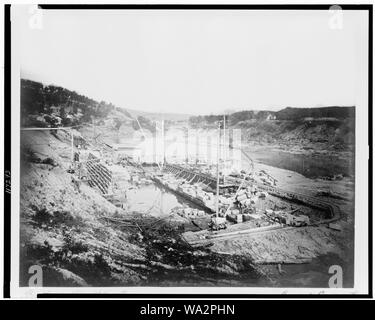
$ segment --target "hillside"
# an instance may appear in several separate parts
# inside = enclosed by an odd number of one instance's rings
[[[355,107],[335,107],[303,108],[297,108],[287,107],[276,112],[275,111],[257,110],[247,110],[230,113],[226,113],[227,124],[233,126],[243,121],[252,120],[256,120],[260,121],[265,120],[281,120],[290,121],[313,120],[322,120],[331,121],[349,119],[355,119]],[[220,114],[216,115],[210,115],[190,116],[189,121],[190,125],[195,126],[213,125],[214,123],[223,119],[224,114]]]
[[[247,143],[258,144],[279,144],[285,146],[291,146],[298,145],[302,148],[332,148],[336,150],[349,150],[354,148],[355,140],[354,119],[344,119],[346,120],[334,121],[317,120],[309,121],[302,120],[290,121],[242,121],[237,124],[235,128],[241,128],[243,141]]]
[[[129,262],[137,259],[143,262],[145,253],[132,239],[135,233],[121,230],[106,223],[103,217],[110,216],[114,217],[120,213],[119,209],[107,201],[96,191],[67,173],[70,158],[69,135],[61,131],[54,135],[47,132],[34,132],[22,135],[21,182],[21,200],[20,204],[21,218],[21,260],[23,264],[20,270],[21,285],[27,285],[26,280],[29,276],[27,272],[30,265],[37,264],[42,266],[44,271],[44,286],[64,285],[69,286],[136,284],[144,280],[141,274],[129,267]]]
[[[332,148],[336,150],[350,150],[354,147],[355,139],[355,107],[333,107],[311,108],[292,108],[288,107],[277,112],[263,111],[241,111],[226,115],[227,128],[231,129],[235,128],[242,129],[242,135],[243,143],[248,144],[277,144],[289,147],[297,144],[302,148],[310,148],[314,147],[323,148]],[[223,115],[208,115],[206,116],[190,117],[189,124],[194,128],[212,128],[217,126],[217,121],[223,121]]]
[[[126,108],[126,111],[134,117],[142,116],[152,120],[161,120],[163,119],[169,121],[187,121],[191,116],[192,115],[181,113],[158,113],[143,111]]]
[[[131,119],[131,116],[124,110],[115,107],[113,104],[102,101],[99,102],[78,93],[58,86],[50,85],[44,85],[41,83],[25,79],[21,79],[21,124],[24,126],[43,126],[47,127],[54,126],[66,126],[79,125],[87,122],[91,123],[94,119],[107,117],[110,113],[116,110],[120,120],[127,119]]]
[[[65,88],[53,85],[45,85],[41,83],[25,79],[21,79],[21,124],[25,127],[35,126],[40,127],[71,126],[78,126],[89,123],[91,124],[95,121],[100,123],[104,123],[105,119],[111,119],[114,127],[119,127],[124,124],[131,124],[134,130],[139,130],[139,126],[136,120],[140,123],[145,130],[155,131],[153,121],[164,120],[167,122],[183,121],[187,121],[190,115],[186,114],[170,113],[156,113],[143,111],[120,107],[104,101],[96,101],[90,98]]]
[[[276,119],[281,120],[301,120],[306,118],[321,119],[331,120],[338,119],[349,119],[347,118],[355,119],[355,107],[349,107],[329,106],[331,107],[307,108],[296,108],[288,107],[277,112],[275,112]]]

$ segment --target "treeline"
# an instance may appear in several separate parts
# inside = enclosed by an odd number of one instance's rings
[[[277,120],[299,120],[307,118],[313,118],[317,119],[322,118],[334,118],[342,120],[342,119],[355,118],[355,107],[346,107],[333,106],[329,107],[309,108],[296,108],[288,107],[279,111],[275,113]]]
[[[241,121],[254,120],[254,119],[259,120],[266,120],[270,116],[272,117],[276,112],[264,111],[256,111],[251,110],[247,111],[242,111],[233,113],[226,116],[226,125],[235,125]],[[223,121],[225,115],[222,114],[218,115],[193,116],[189,118],[189,124],[194,127],[199,126],[204,124],[209,125],[213,125],[219,121]]]
[[[270,111],[256,111],[252,110],[235,112],[231,114],[226,115],[226,124],[232,126],[239,124],[241,122],[245,122],[251,120],[257,120],[261,121],[268,120],[286,120],[293,121],[308,120],[309,118],[318,119],[336,119],[340,120],[345,119],[353,119],[355,116],[355,107],[335,107],[307,108],[296,108],[288,107],[276,112]],[[211,126],[218,122],[223,120],[223,114],[218,115],[193,116],[189,118],[189,123],[192,127],[205,126]]]
[[[51,85],[45,86],[41,83],[25,79],[21,79],[21,120],[24,125],[41,125],[44,123],[47,125],[74,125],[86,122],[90,122],[93,118],[102,118],[108,115],[112,110],[116,110],[131,118],[130,114],[125,110],[120,108],[116,108],[113,104],[102,101],[99,102],[73,91],[57,86]]]

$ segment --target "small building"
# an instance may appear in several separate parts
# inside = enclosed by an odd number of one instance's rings
[[[266,119],[267,121],[272,120],[276,120],[276,115],[270,114],[268,115],[267,115]]]

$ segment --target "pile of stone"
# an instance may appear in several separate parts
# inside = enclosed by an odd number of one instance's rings
[[[175,211],[177,214],[183,217],[190,218],[202,218],[207,216],[206,212],[202,210],[196,209],[194,208],[185,207],[181,208],[176,208]]]
[[[242,208],[250,207],[254,206],[257,202],[259,198],[266,198],[268,195],[268,193],[264,191],[259,191],[254,187],[256,186],[251,186],[241,190],[238,193],[235,200],[239,203]]]

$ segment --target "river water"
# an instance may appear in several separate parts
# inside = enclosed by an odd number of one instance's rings
[[[354,155],[348,155],[320,154],[316,153],[310,154],[299,154],[263,147],[265,148],[247,148],[246,150],[251,157],[256,161],[267,165],[283,169],[294,171],[303,175],[308,178],[329,177],[341,174],[344,176],[354,176]]]
[[[127,200],[126,207],[129,211],[142,212],[146,212],[154,216],[161,216],[168,215],[173,208],[177,206],[181,206],[182,202],[173,194],[164,190],[153,184],[148,185],[141,185],[133,188],[127,191]]]
[[[126,209],[131,212],[138,212],[147,213],[151,215],[157,217],[169,215],[172,209],[178,206],[188,206],[193,208],[197,208],[197,206],[167,190],[153,183],[152,184],[144,185],[132,186],[132,188],[126,191],[126,200],[124,203]]]

